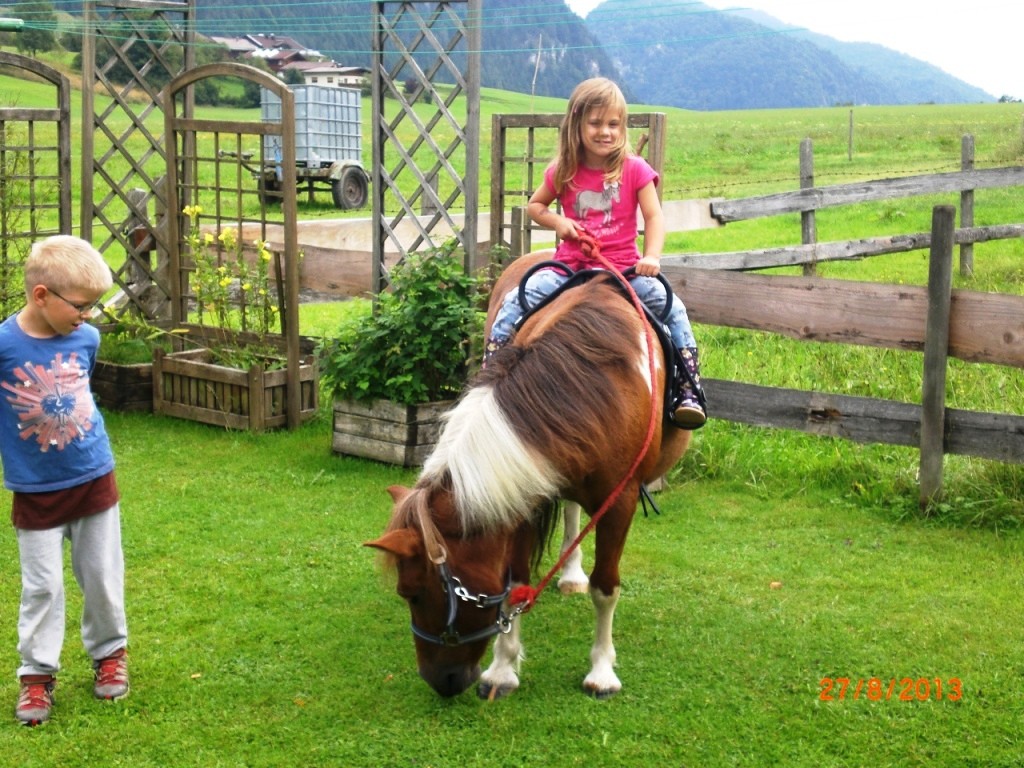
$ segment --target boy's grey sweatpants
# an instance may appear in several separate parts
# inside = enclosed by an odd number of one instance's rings
[[[22,591],[18,625],[18,649],[21,659],[18,676],[29,675],[56,674],[60,667],[60,656],[65,634],[64,541],[69,540],[73,573],[83,593],[81,632],[84,649],[95,662],[128,645],[124,600],[124,563],[121,539],[119,504],[105,511],[85,517],[63,526],[45,530],[16,529],[21,563]]]

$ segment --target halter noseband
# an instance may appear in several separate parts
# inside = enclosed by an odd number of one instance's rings
[[[443,559],[437,564],[447,603],[447,615],[445,629],[438,635],[427,632],[412,622],[411,627],[413,634],[423,640],[437,645],[448,646],[458,646],[489,638],[499,632],[508,633],[512,627],[512,621],[505,613],[502,607],[511,590],[511,571],[509,574],[504,591],[498,595],[472,594],[452,572]],[[454,625],[460,600],[481,609],[497,607],[497,618],[494,623],[482,629],[467,635],[460,635]]]

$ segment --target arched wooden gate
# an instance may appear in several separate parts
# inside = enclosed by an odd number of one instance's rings
[[[172,326],[185,326],[196,300],[190,285],[195,266],[187,239],[192,226],[216,236],[232,228],[240,241],[250,245],[256,239],[268,244],[274,256],[274,278],[289,375],[287,390],[288,426],[297,426],[300,420],[299,269],[295,174],[281,171],[295,168],[294,95],[281,80],[256,68],[236,63],[213,63],[184,72],[167,85],[164,97],[165,134],[167,157],[167,195],[175,209],[167,216],[168,266]],[[189,87],[207,78],[228,78],[253,83],[273,93],[280,100],[280,120],[232,121],[193,118],[187,111]],[[279,185],[273,196],[268,195],[261,182],[268,167],[276,172]],[[194,212],[189,218],[183,214],[187,206]]]

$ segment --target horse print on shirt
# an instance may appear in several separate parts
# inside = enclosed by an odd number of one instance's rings
[[[581,221],[585,221],[587,214],[593,210],[603,215],[602,225],[609,225],[612,219],[612,205],[620,201],[619,182],[605,183],[602,191],[582,190],[578,193],[574,204],[574,208],[577,218]]]

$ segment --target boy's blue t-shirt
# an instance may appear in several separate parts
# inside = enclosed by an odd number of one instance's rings
[[[68,335],[41,339],[28,336],[18,325],[15,314],[0,323],[0,456],[2,460],[4,486],[12,491],[34,493],[62,490],[96,479],[114,470],[114,459],[102,416],[92,396],[90,378],[99,344],[99,330],[85,323]]]

